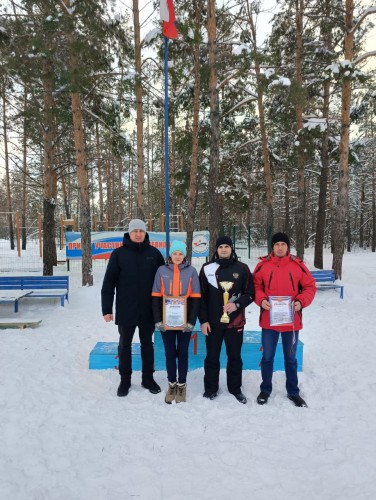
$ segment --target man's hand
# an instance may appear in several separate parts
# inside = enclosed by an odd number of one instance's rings
[[[207,336],[211,331],[210,325],[209,322],[204,322],[206,323],[201,324],[201,330],[203,334]]]
[[[268,311],[271,310],[271,305],[265,298],[261,303],[261,307],[264,309]]]
[[[235,303],[227,303],[224,307],[224,312],[229,313],[231,313],[237,310]]]
[[[113,314],[107,314],[103,316],[103,317],[106,322],[110,322],[113,321]]]
[[[302,309],[302,305],[301,305],[300,301],[295,301],[294,304],[294,311],[297,312],[301,310]]]

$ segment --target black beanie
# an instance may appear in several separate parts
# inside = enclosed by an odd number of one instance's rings
[[[216,241],[216,246],[215,244],[216,249],[221,245],[228,245],[233,248],[233,242],[231,238],[227,236],[220,236]]]
[[[282,232],[277,232],[279,233],[275,233],[272,237],[271,244],[272,242],[272,248],[276,242],[283,242],[287,244],[288,248],[290,248],[290,242],[289,238],[287,234]]]

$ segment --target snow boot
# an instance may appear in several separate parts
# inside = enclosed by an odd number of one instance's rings
[[[175,401],[176,401],[176,403],[186,402],[186,383],[182,384],[180,384],[178,383],[177,385]]]
[[[120,384],[117,390],[117,396],[120,397],[124,397],[128,395],[131,384],[131,379],[127,377],[122,377],[121,380]]]
[[[168,385],[168,389],[166,393],[165,400],[165,401],[167,404],[171,404],[175,399],[177,391],[177,386],[176,382],[173,383],[169,382]]]
[[[247,403],[247,399],[245,395],[240,391],[239,393],[232,393],[233,395],[240,403],[245,404]]]
[[[152,376],[149,378],[143,378],[142,381],[142,387],[149,390],[149,392],[153,394],[157,394],[161,392],[161,388],[160,387],[155,381]]]
[[[298,395],[288,395],[287,397],[293,402],[295,406],[300,407],[308,407],[307,403]]]
[[[204,398],[211,400],[215,399],[218,395],[218,392],[206,391],[205,391],[203,395]]]
[[[263,391],[261,391],[257,398],[257,403],[260,405],[268,404],[267,403],[270,396],[270,394]]]

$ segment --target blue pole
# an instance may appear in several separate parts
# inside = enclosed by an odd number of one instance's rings
[[[165,126],[164,130],[165,134],[165,206],[166,216],[165,220],[166,242],[166,261],[169,257],[170,239],[169,210],[169,162],[168,133],[168,112],[169,108],[168,99],[168,38],[164,37],[165,44],[164,45],[164,66],[165,88],[165,105],[164,109],[165,117]]]

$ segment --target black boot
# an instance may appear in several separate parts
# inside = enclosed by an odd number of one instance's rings
[[[305,402],[303,398],[302,398],[298,395],[288,395],[287,397],[293,402],[295,406],[300,407],[308,407],[307,403]]]
[[[149,390],[149,392],[153,394],[157,394],[161,392],[161,388],[160,387],[155,381],[152,376],[150,377],[144,378],[143,376],[142,381],[142,387]]]
[[[117,391],[117,396],[120,397],[124,397],[128,395],[131,384],[131,382],[130,378],[121,377],[121,381]]]
[[[260,405],[268,404],[267,403],[270,396],[270,394],[263,391],[261,391],[257,398],[257,403]]]
[[[244,394],[240,391],[239,393],[232,393],[232,394],[240,403],[245,404],[247,403],[247,400]]]

